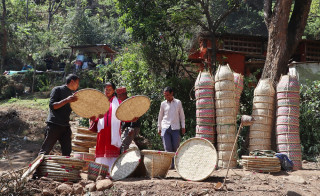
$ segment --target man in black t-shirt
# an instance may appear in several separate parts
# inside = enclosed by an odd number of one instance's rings
[[[77,90],[79,86],[79,77],[73,74],[71,74],[66,77],[66,84],[61,86],[54,87],[51,92],[50,96],[49,107],[49,113],[48,117],[46,121],[47,125],[46,129],[45,138],[41,148],[39,154],[43,154],[48,155],[58,140],[61,146],[62,156],[70,156],[71,150],[71,134],[72,134],[69,123],[70,119],[71,110],[70,103],[76,101],[77,97],[73,94],[75,90]]]

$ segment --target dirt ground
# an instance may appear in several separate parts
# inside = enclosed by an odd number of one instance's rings
[[[162,179],[143,177],[127,178],[123,180],[114,182],[113,188],[103,191],[97,191],[89,193],[84,193],[81,195],[119,195],[123,196],[128,195],[319,195],[320,189],[320,165],[314,162],[303,161],[303,169],[298,171],[288,172],[283,171],[271,174],[267,173],[258,173],[241,169],[230,169],[227,180],[227,186],[228,191],[215,191],[214,186],[219,182],[223,182],[227,169],[214,171],[210,177],[201,182],[195,182],[183,180],[175,170],[169,170],[166,178]],[[43,133],[44,122],[48,113],[41,110],[16,107],[0,107],[0,176],[12,171],[25,167],[36,157],[44,136]],[[42,180],[34,180],[30,179],[24,187],[25,190],[32,190],[35,195],[58,195],[55,191],[56,187],[62,183]],[[54,154],[59,154],[59,147],[57,146],[53,151]],[[43,189],[49,189],[50,194],[44,194]],[[86,180],[86,175],[84,172],[82,175],[84,183]],[[72,121],[72,128],[76,127],[76,121]],[[13,192],[12,195],[18,195]],[[0,189],[0,196],[2,194]]]

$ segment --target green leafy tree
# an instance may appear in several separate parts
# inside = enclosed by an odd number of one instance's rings
[[[313,158],[320,154],[320,115],[320,102],[319,98],[320,90],[320,81],[316,81],[312,82],[309,82],[301,86],[300,97],[300,126],[300,133],[302,148],[303,146],[302,150],[304,157],[309,159]]]

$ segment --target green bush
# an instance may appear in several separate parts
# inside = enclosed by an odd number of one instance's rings
[[[320,154],[320,101],[319,97],[320,93],[320,81],[309,82],[309,81],[305,84],[301,85],[300,96],[300,135],[302,147],[303,157],[305,159],[313,159]]]

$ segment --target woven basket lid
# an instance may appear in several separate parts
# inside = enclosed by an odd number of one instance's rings
[[[86,88],[88,89],[83,89],[78,91],[75,95],[78,99],[77,101],[69,103],[73,111],[78,115],[84,118],[89,118],[93,116],[97,117],[101,114],[105,114],[109,109],[110,104],[107,97],[101,92],[95,89],[90,89]]]
[[[119,156],[114,163],[111,169],[111,178],[114,180],[119,180],[123,179],[127,177],[132,173],[133,173],[138,166],[141,160],[141,154],[139,150],[135,148],[131,148],[133,149],[129,149]]]
[[[147,111],[150,107],[150,99],[146,96],[140,95],[136,95],[138,96],[134,96],[127,99],[120,104],[116,111],[116,116],[119,120],[124,121],[130,121],[136,117],[141,117],[144,113],[148,112]]]
[[[205,139],[197,138],[191,138],[180,145],[178,149],[174,158],[175,167],[177,171],[183,179],[187,180],[196,181],[201,181],[205,179],[210,176],[217,166],[217,153],[215,148],[212,143]]]

